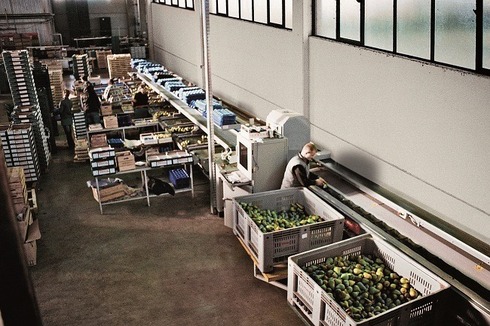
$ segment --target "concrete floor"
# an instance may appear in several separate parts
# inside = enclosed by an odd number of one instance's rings
[[[230,229],[223,225],[223,219],[209,212],[209,181],[196,169],[196,194],[194,199],[190,193],[182,193],[172,197],[153,198],[149,208],[144,200],[104,206],[104,215],[100,214],[98,206],[85,182],[92,178],[89,163],[74,163],[72,155],[63,147],[54,157],[48,172],[40,179],[38,192],[39,218],[42,237],[38,242],[37,265],[30,268],[31,275],[44,325],[294,325],[305,325],[286,301],[286,291],[254,278],[252,262]]]

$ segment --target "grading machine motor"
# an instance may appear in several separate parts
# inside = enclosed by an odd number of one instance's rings
[[[301,151],[303,145],[310,141],[310,125],[308,120],[302,115],[296,112],[285,110],[272,110],[268,115],[266,119],[266,125],[276,133],[288,139],[288,152],[287,161],[296,154]]]

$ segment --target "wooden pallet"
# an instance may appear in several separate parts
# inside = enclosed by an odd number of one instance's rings
[[[240,237],[237,237],[240,243],[252,260],[254,265],[254,277],[265,282],[280,288],[287,291],[287,285],[279,281],[287,279],[288,275],[288,268],[287,264],[278,264],[274,265],[274,268],[272,272],[266,273],[261,272],[258,268],[258,263],[256,259],[253,255]]]

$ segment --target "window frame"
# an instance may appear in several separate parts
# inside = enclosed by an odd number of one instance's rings
[[[397,13],[397,9],[398,0],[393,0],[393,44],[392,51],[365,45],[365,1],[373,1],[371,0],[357,0],[360,5],[360,39],[359,41],[341,37],[340,10],[340,0],[334,0],[336,5],[336,11],[335,38],[317,34],[317,14],[316,9],[318,0],[314,0],[312,6],[312,35],[322,38],[328,39],[340,42],[376,50],[409,58],[424,61],[443,66],[459,69],[484,75],[490,75],[490,69],[483,68],[483,19],[484,9],[483,0],[474,0],[475,6],[474,10],[476,23],[475,43],[475,69],[464,67],[436,61],[434,56],[435,52],[436,18],[435,20],[436,6],[436,0],[431,0],[430,8],[430,50],[429,59],[421,57],[406,54],[398,52],[397,45],[397,24],[398,20]]]
[[[292,30],[292,27],[286,26],[286,1],[291,1],[291,9],[293,0],[282,0],[282,10],[281,15],[282,19],[282,23],[271,22],[270,18],[271,16],[271,0],[262,0],[266,2],[266,23],[262,22],[256,21],[255,8],[255,2],[261,0],[250,0],[251,4],[251,19],[243,18],[242,13],[242,0],[234,0],[238,2],[238,16],[240,17],[229,16],[229,0],[209,0],[214,3],[217,12],[210,12],[210,14],[217,16],[225,17],[233,19],[236,19],[263,25],[284,29],[288,30]],[[226,13],[219,12],[218,7],[218,3],[221,1],[226,1]]]
[[[171,7],[183,9],[188,10],[193,10],[195,9],[194,0],[152,0],[153,5],[154,4],[165,5]],[[184,6],[179,5],[183,2]],[[189,4],[190,1],[190,6]]]

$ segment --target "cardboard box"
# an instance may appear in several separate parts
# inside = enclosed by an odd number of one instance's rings
[[[37,242],[41,237],[39,225],[39,220],[37,219],[28,227],[26,241],[24,244],[24,251],[28,267],[29,266],[33,266],[37,264]]]
[[[106,129],[113,128],[118,128],[118,123],[117,116],[113,115],[108,115],[110,116],[104,116],[103,120],[104,122],[104,126]]]
[[[103,116],[113,115],[112,114],[112,105],[110,104],[105,104],[107,105],[102,105],[100,109],[102,117]]]
[[[90,136],[90,147],[95,148],[99,147],[103,147],[107,146],[107,138],[106,134],[95,134]]]
[[[132,170],[136,168],[135,163],[135,158],[133,154],[129,151],[123,151],[125,152],[120,152],[116,154],[116,158],[117,164],[119,171],[123,171]]]
[[[105,202],[122,197],[126,196],[126,188],[124,184],[119,183],[112,186],[101,188],[99,188],[99,194],[97,194],[97,189],[96,187],[92,187],[93,195],[94,199],[99,202],[99,197],[100,195],[100,200],[101,202]]]
[[[28,230],[29,226],[33,223],[32,215],[30,210],[28,206],[26,208],[25,206],[22,216],[19,213],[17,216],[17,224],[21,239],[23,242],[27,240],[28,236]]]
[[[37,244],[35,240],[33,241],[24,243],[24,252],[26,261],[28,266],[35,266],[37,263]]]

